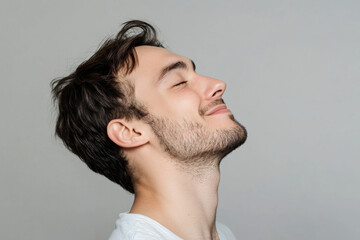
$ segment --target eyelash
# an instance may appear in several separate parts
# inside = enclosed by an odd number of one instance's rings
[[[183,81],[181,82],[180,82],[174,85],[174,87],[176,87],[187,83],[187,81]]]

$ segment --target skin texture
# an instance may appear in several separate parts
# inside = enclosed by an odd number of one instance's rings
[[[222,158],[245,141],[246,137],[246,130],[233,117],[231,112],[227,110],[221,98],[227,85],[219,80],[197,74],[194,70],[191,60],[162,48],[146,46],[141,46],[135,48],[137,55],[137,65],[133,72],[124,78],[133,83],[135,89],[135,99],[146,108],[150,114],[145,119],[128,121],[124,119],[113,119],[108,126],[108,135],[110,139],[123,148],[132,170],[135,192],[135,200],[130,212],[142,214],[155,220],[180,237],[186,239],[218,239],[215,223],[218,200],[218,188],[220,177],[219,164]],[[163,77],[159,79],[165,67],[178,62],[183,62],[186,66],[177,67],[165,73]],[[222,110],[209,115],[216,107],[223,107]]]

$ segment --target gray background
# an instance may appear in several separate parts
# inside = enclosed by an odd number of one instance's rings
[[[228,225],[239,239],[256,240],[270,239],[279,240],[360,239],[359,142],[360,60],[360,1],[279,1],[275,0],[217,1],[40,1],[18,1],[2,0],[0,10],[0,67],[1,71],[0,104],[1,108],[0,239],[106,239],[113,229],[118,213],[128,211],[133,197],[102,176],[93,173],[75,156],[70,153],[53,137],[54,115],[50,99],[49,81],[54,78],[66,75],[93,53],[105,37],[116,33],[124,21],[137,18],[149,21],[160,29],[160,37],[172,51],[194,59],[199,73],[221,79],[229,83],[225,100],[239,121],[247,127],[249,134],[248,143],[223,160],[218,219]]]

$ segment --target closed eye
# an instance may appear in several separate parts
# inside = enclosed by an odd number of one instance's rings
[[[181,82],[180,82],[174,85],[173,87],[176,87],[187,83],[187,81],[183,81]]]

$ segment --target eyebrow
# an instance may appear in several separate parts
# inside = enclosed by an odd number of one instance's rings
[[[163,79],[166,74],[171,71],[177,69],[182,69],[187,70],[188,68],[187,64],[183,61],[178,61],[176,62],[171,64],[167,66],[162,69],[158,79],[159,81]],[[191,61],[194,72],[196,70],[196,66],[192,59]]]

